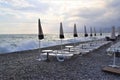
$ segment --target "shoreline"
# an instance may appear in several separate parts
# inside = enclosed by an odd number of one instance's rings
[[[29,52],[34,51],[32,52],[37,51],[39,50],[37,49],[32,49],[30,50],[26,50],[20,51],[10,52],[4,53],[0,53],[0,57],[2,55],[6,55],[19,54],[20,53],[21,54],[27,52]],[[57,50],[61,48],[59,48],[61,45],[53,45],[55,46],[50,46],[41,48],[41,50],[49,49]],[[76,42],[75,45],[78,45],[84,43],[93,42],[91,41],[83,41],[81,42]],[[62,45],[63,47],[64,49],[66,45],[74,45],[74,43],[69,43],[65,44]],[[99,41],[98,39],[97,41]],[[94,41],[94,40],[93,39],[93,41]],[[55,48],[56,49],[54,49],[54,48]]]

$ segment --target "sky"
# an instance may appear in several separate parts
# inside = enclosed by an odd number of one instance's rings
[[[100,29],[107,32],[110,31],[110,30],[112,26],[119,27],[120,25],[120,4],[120,0],[0,0],[0,34],[37,34],[38,32],[38,19],[40,18],[44,34],[45,33],[59,33],[60,22],[64,23],[63,24],[64,33],[65,32],[73,32],[73,28],[74,24],[75,23],[77,27],[77,31],[80,32],[84,32],[84,25],[86,25],[88,31],[89,29],[90,31],[90,27],[94,28],[95,27],[98,33]]]

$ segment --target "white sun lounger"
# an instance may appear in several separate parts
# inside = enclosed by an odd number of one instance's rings
[[[63,49],[61,54],[61,50],[55,50],[51,52],[50,51],[49,56],[54,56],[58,59],[57,60],[61,62],[65,60],[65,59],[69,59],[75,54],[73,52],[65,51]],[[42,52],[40,57],[42,58],[36,59],[40,61],[41,60],[47,60],[47,52]]]
[[[70,59],[74,54],[72,52],[64,51],[63,49],[61,53],[61,50],[57,50],[53,52],[57,58],[58,61],[62,62],[66,59]]]

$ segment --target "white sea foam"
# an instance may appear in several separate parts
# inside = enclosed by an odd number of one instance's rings
[[[18,51],[30,50],[39,48],[39,41],[37,39],[36,35],[34,36],[35,35],[30,36],[32,35],[27,36],[29,35],[19,35],[19,38],[18,35],[14,35],[10,36],[12,35],[8,36],[7,34],[7,38],[5,37],[1,37],[0,35],[1,40],[0,38],[0,54],[5,53],[15,52]],[[57,35],[55,36],[54,37],[54,38],[49,37],[49,38],[50,39],[46,38],[45,39],[41,41],[41,46],[40,46],[41,48],[46,47],[52,46],[59,45],[61,44],[61,40],[57,38],[55,39],[56,36],[59,36]],[[71,38],[69,37],[62,40],[62,44],[72,43],[77,42],[88,41],[90,40],[104,38],[102,37],[98,36],[100,37],[93,38],[89,37],[86,38],[82,37],[73,39],[75,38]],[[51,34],[50,36],[52,36]]]

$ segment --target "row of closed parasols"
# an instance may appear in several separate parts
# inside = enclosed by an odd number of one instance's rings
[[[40,19],[38,19],[38,30],[39,34],[38,32],[39,45],[39,53],[41,53],[41,40],[44,39],[44,36],[41,24]],[[62,21],[60,24],[60,32],[59,37],[61,40],[61,51],[62,51],[62,39],[64,39],[64,34],[62,25]],[[73,37],[78,37],[76,26],[76,24],[74,24],[74,28],[73,32],[74,30],[73,34],[74,32]],[[83,36],[88,37],[87,30],[86,31],[86,26],[84,26],[85,35]],[[93,36],[92,33],[92,28],[90,28],[90,36]],[[94,27],[94,37],[95,35],[96,37],[96,32]],[[102,35],[102,30],[100,33],[101,37]],[[62,52],[61,52],[61,53],[62,53]]]
[[[39,18],[38,23],[38,27],[39,31],[37,32],[39,32],[38,36],[39,40],[45,39],[44,38],[44,34],[43,33],[41,23]],[[62,21],[60,24],[60,33],[59,37],[60,39],[64,39],[64,34],[62,25]],[[74,24],[74,32],[73,37],[78,37],[77,33],[76,24]],[[85,32],[84,36],[87,37],[88,37],[88,32],[87,34],[86,26],[84,26],[84,32]],[[90,36],[93,36],[92,31],[92,27],[90,27]],[[96,31],[94,27],[94,36],[96,36]],[[102,36],[102,30],[100,28],[100,36]]]

